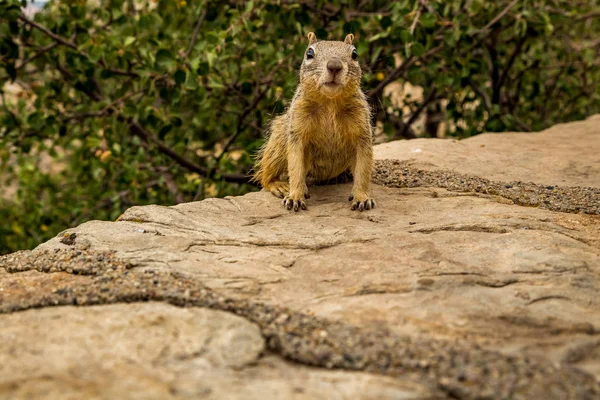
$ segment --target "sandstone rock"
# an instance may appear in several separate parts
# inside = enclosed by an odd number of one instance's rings
[[[494,180],[534,182],[545,185],[586,186],[600,187],[600,128],[600,115],[595,115],[584,121],[556,125],[542,132],[530,133],[486,133],[463,140],[433,139],[418,139],[407,141],[396,141],[375,146],[375,159],[397,159],[409,161],[413,166],[428,169],[447,169],[457,172],[471,174]]]
[[[338,394],[336,398],[352,398],[352,393],[369,392],[369,398],[413,398],[414,392],[423,392],[417,383],[404,388],[399,380],[365,374],[315,370],[287,363],[274,356],[262,356],[264,342],[258,328],[244,319],[225,312],[202,309],[184,309],[160,303],[141,304],[123,304],[88,307],[47,308],[42,310],[31,310],[7,316],[0,334],[0,397],[14,399],[48,398],[65,399],[111,399],[118,398],[171,399],[201,398],[212,399],[311,398],[318,397],[322,390]]]
[[[374,178],[390,187],[375,185],[373,192],[379,207],[364,213],[350,211],[347,199],[351,184],[313,187],[308,211],[296,213],[283,210],[279,200],[264,192],[166,207],[149,206],[129,208],[116,222],[91,221],[66,231],[31,252],[15,253],[0,260],[0,397],[26,397],[29,392],[57,399],[60,392],[88,398],[122,397],[193,398],[499,398],[593,399],[600,395],[600,216],[593,214],[599,203],[598,158],[590,152],[600,137],[596,117],[536,134],[485,135],[459,142],[414,141],[393,143],[376,149],[380,157],[398,156],[412,170],[405,175],[390,163],[384,179]],[[566,191],[560,209],[578,211],[566,203],[581,202],[589,214],[559,212],[515,204],[515,199],[503,192],[457,192],[465,174],[497,183],[532,180],[534,186],[558,185]],[[412,187],[403,180],[427,172],[439,174]],[[406,148],[419,145],[425,159],[407,160]],[[542,157],[531,157],[535,148],[545,149]],[[527,195],[528,185],[512,190]],[[570,186],[590,186],[585,193]],[[550,165],[562,166],[554,174]],[[450,167],[463,174],[441,170]],[[80,305],[55,308],[51,305]]]

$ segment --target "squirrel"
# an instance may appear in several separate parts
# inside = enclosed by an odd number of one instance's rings
[[[289,210],[306,210],[306,200],[310,197],[307,185],[307,177],[319,181],[331,179],[349,170],[352,174],[354,182],[350,198],[352,210],[368,210],[375,207],[376,203],[369,195],[369,191],[373,162],[371,114],[367,99],[360,86],[362,74],[356,49],[353,44],[354,34],[348,34],[343,41],[318,41],[315,33],[308,33],[309,44],[305,52],[299,75],[300,80],[290,105],[285,112],[272,120],[268,132],[268,139],[258,153],[253,180],[260,183],[264,189],[283,199],[283,206]]]

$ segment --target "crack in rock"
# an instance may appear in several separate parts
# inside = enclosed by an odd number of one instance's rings
[[[567,297],[568,296],[556,295],[548,295],[550,296],[545,296],[534,299],[530,301],[527,305],[531,305],[540,302],[550,300],[566,300],[571,301],[571,298]]]
[[[515,284],[520,282],[520,280],[516,279],[507,279],[503,280],[500,279],[496,280],[476,280],[473,282],[474,284],[486,287],[495,288],[503,288],[507,286]]]
[[[183,251],[188,251],[194,247],[213,246],[242,247],[273,247],[298,250],[309,250],[316,251],[333,248],[344,244],[359,243],[367,243],[376,240],[376,238],[365,238],[363,239],[341,240],[328,243],[305,244],[294,242],[265,241],[258,239],[254,241],[233,240],[227,239],[220,239],[213,241],[195,241],[187,246]]]
[[[498,234],[510,233],[510,231],[502,227],[497,226],[493,226],[470,224],[458,224],[454,225],[450,225],[425,228],[421,228],[413,230],[407,231],[410,233],[421,233],[428,234],[440,231],[465,232],[499,233]]]
[[[318,367],[359,370],[402,377],[410,372],[456,399],[592,399],[600,397],[600,384],[590,375],[569,366],[560,366],[522,355],[507,356],[466,342],[440,340],[423,337],[400,336],[380,327],[373,328],[359,327],[340,321],[333,321],[279,307],[242,299],[228,298],[203,286],[198,280],[180,273],[147,269],[143,270],[131,269],[128,263],[117,260],[112,253],[65,249],[54,252],[21,252],[0,258],[0,265],[8,271],[76,271],[88,277],[71,276],[76,281],[47,279],[36,292],[6,292],[0,306],[0,313],[9,313],[35,308],[65,305],[93,305],[153,301],[165,302],[180,307],[203,307],[230,312],[248,319],[259,327],[269,350],[295,362]],[[54,267],[42,267],[47,262]]]
[[[409,161],[391,160],[375,160],[372,179],[374,183],[393,188],[406,187],[437,187],[459,192],[472,192],[498,196],[508,199],[516,204],[524,206],[545,208],[554,211],[573,213],[600,214],[600,188],[588,187],[549,186],[526,182],[499,182],[471,175],[463,174],[448,170],[425,170],[411,167]]]
[[[525,315],[500,315],[497,319],[506,323],[524,328],[536,330],[543,330],[551,335],[557,335],[567,333],[579,333],[589,335],[596,335],[600,333],[600,330],[596,329],[592,323],[572,323],[560,321],[552,318],[548,318],[541,320]]]

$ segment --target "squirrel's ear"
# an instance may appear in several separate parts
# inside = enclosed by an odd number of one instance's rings
[[[315,34],[313,32],[309,32],[307,36],[309,41],[309,45],[311,45],[317,42],[317,38]]]
[[[345,38],[344,42],[348,44],[352,44],[354,39],[354,35],[350,33],[351,34],[348,34]]]

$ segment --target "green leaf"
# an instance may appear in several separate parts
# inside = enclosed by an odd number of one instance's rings
[[[186,71],[179,69],[174,74],[174,79],[177,84],[183,84],[186,80],[187,76]]]
[[[207,52],[206,57],[207,57],[208,65],[211,69],[212,68],[215,60],[216,60],[217,56],[216,52]]]
[[[202,76],[206,75],[209,71],[210,68],[208,63],[206,62],[201,62],[198,67],[196,71],[197,74],[201,76]]]
[[[368,42],[374,42],[381,39],[388,37],[390,33],[390,29],[389,28],[372,36],[368,39]]]
[[[222,82],[218,78],[214,77],[210,77],[209,80],[208,86],[211,88],[216,89],[224,89],[225,87]]]
[[[426,28],[430,28],[436,25],[437,19],[435,15],[431,13],[423,14],[420,18],[420,23]]]
[[[162,140],[164,140],[165,136],[170,132],[174,125],[168,124],[164,126],[164,127],[160,129],[159,134],[159,138]]]
[[[407,43],[413,40],[412,36],[408,30],[404,29],[402,29],[399,33],[401,41],[404,43]]]
[[[189,90],[193,90],[198,88],[198,82],[196,77],[195,77],[193,72],[191,72],[187,74],[187,78],[185,84],[185,88]]]
[[[414,56],[419,57],[423,55],[425,51],[425,50],[424,46],[420,43],[418,42],[414,42],[411,47],[411,52]]]
[[[183,124],[183,122],[181,118],[174,116],[175,117],[171,117],[170,121],[173,126],[176,127],[181,127]]]
[[[124,43],[124,47],[127,47],[134,43],[136,41],[136,37],[132,36],[129,36],[125,38]]]
[[[167,68],[168,68],[172,67],[175,63],[173,57],[173,56],[169,50],[165,49],[159,49],[156,54],[155,58],[157,66],[161,66]]]

